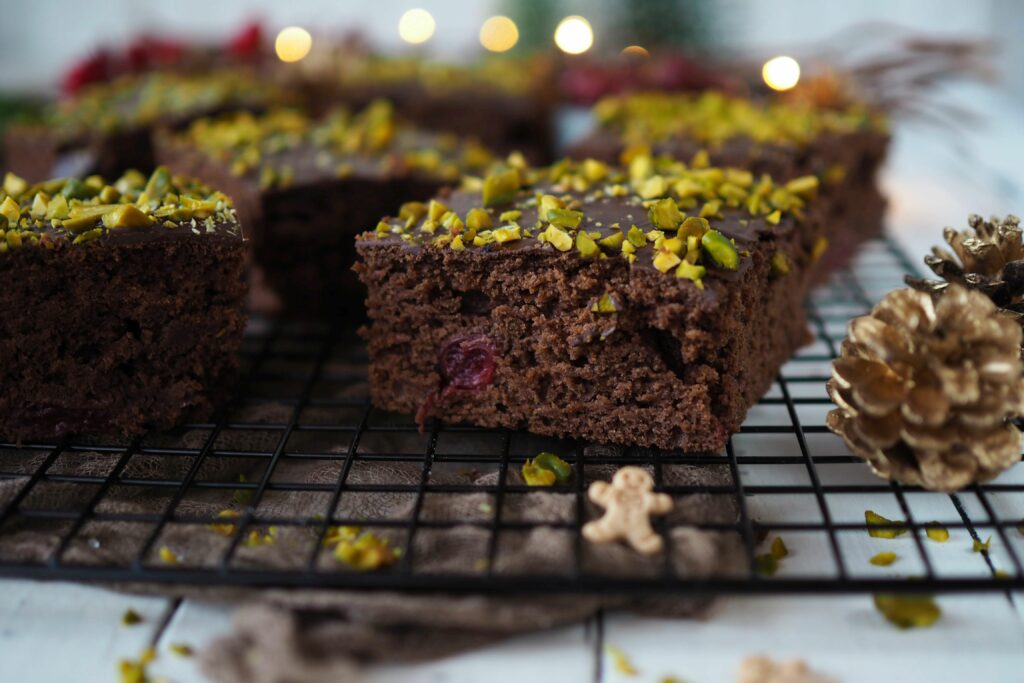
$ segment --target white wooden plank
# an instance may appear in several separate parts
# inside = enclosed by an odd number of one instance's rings
[[[635,678],[622,674],[606,656],[603,681],[643,683],[671,675],[696,683],[714,683],[734,680],[739,663],[747,656],[761,652],[780,659],[804,658],[815,668],[831,674],[844,683],[873,683],[898,680],[902,683],[975,680],[990,683],[1019,681],[1024,665],[1024,631],[1020,619],[1003,596],[945,596],[937,599],[945,614],[932,628],[902,632],[887,624],[873,607],[870,595],[849,597],[755,598],[723,600],[708,618],[701,621],[646,619],[617,614],[606,619],[605,642],[623,651],[639,673]]]
[[[121,658],[137,658],[150,642],[171,603],[163,598],[130,596],[98,588],[65,583],[41,583],[17,580],[0,580],[0,681],[11,682],[32,681],[42,683],[73,681],[116,681],[118,663]],[[123,626],[121,617],[129,607],[141,615],[144,621],[136,626]]]

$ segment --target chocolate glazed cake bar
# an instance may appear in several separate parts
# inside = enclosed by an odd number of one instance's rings
[[[255,263],[289,315],[339,315],[361,310],[362,289],[352,271],[355,235],[409,199],[428,199],[444,186],[458,181],[463,172],[483,168],[491,162],[491,155],[477,144],[450,136],[421,132],[396,120],[389,104],[380,101],[355,115],[341,108],[316,121],[294,110],[273,110],[260,116],[243,113],[198,121],[181,133],[158,137],[159,159],[177,172],[197,177],[225,191],[234,200],[251,241]]]
[[[205,418],[225,396],[236,373],[238,352],[246,319],[244,313],[243,237],[234,211],[226,197],[196,182],[172,177],[166,168],[159,168],[148,178],[134,171],[109,184],[99,178],[53,180],[32,185],[9,173],[0,192],[0,281],[5,289],[0,305],[0,421],[0,439],[54,438],[69,433],[136,434],[150,428],[168,428],[184,420]]]
[[[878,188],[877,174],[887,152],[888,139],[884,117],[860,104],[837,109],[817,107],[807,103],[778,100],[754,101],[711,91],[700,94],[640,94],[604,99],[592,110],[599,124],[597,130],[571,147],[568,154],[575,158],[597,158],[613,163],[641,151],[720,166],[744,168],[758,175],[766,173],[781,182],[804,176],[816,176],[820,181],[828,219],[827,236],[832,246],[824,260],[830,268],[838,265],[854,253],[856,245],[865,238],[880,234],[886,201]]]
[[[93,173],[114,178],[130,168],[150,172],[155,164],[152,135],[157,126],[178,128],[199,117],[236,109],[263,109],[273,103],[281,103],[286,97],[279,89],[242,70],[189,75],[160,72],[122,78],[111,83],[91,86],[73,98],[55,104],[46,111],[42,123],[12,126],[5,134],[6,163],[9,170],[32,182],[60,176],[84,177]]]
[[[563,162],[543,171],[507,166],[426,204],[407,203],[397,219],[386,219],[359,239],[357,271],[368,288],[368,341],[372,401],[380,408],[488,427],[523,428],[542,434],[689,451],[718,451],[739,427],[749,407],[766,391],[782,363],[807,339],[803,302],[825,234],[815,176],[780,183],[738,169],[694,168],[668,159],[637,155],[625,173],[597,161]]]

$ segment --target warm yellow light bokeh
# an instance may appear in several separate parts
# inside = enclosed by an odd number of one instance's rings
[[[621,54],[626,56],[647,58],[650,57],[649,51],[645,48],[639,45],[630,45],[622,50]]]
[[[591,25],[584,17],[573,15],[564,18],[557,26],[554,36],[554,40],[558,48],[569,54],[581,54],[590,49],[594,41],[594,34]]]
[[[800,78],[800,66],[796,60],[788,56],[777,56],[764,63],[762,70],[762,76],[766,84],[771,88],[778,91],[788,90],[796,86]]]
[[[504,52],[515,46],[519,38],[519,33],[516,24],[509,17],[498,15],[487,19],[480,28],[479,39],[484,48],[493,52]]]
[[[400,37],[405,41],[412,44],[420,44],[425,42],[433,36],[436,26],[433,16],[426,9],[417,8],[406,11],[400,19],[398,27]]]
[[[278,34],[275,41],[275,51],[278,58],[285,62],[296,62],[307,56],[312,46],[312,38],[309,32],[302,28],[295,26],[283,28]]]

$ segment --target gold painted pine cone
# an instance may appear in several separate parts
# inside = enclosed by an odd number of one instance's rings
[[[1010,421],[1024,412],[1024,370],[1019,353],[1022,328],[981,293],[951,284],[940,297],[908,288],[890,292],[869,314],[852,320],[826,388],[838,407],[829,413],[826,424],[881,477],[934,490],[953,491],[977,481],[988,481],[1020,460],[1021,433]]]
[[[1012,313],[1024,324],[1024,244],[1019,218],[1011,214],[1002,219],[994,217],[986,221],[978,214],[968,216],[969,229],[960,231],[948,227],[943,230],[943,237],[953,251],[935,246],[924,259],[925,263],[941,280],[906,277],[907,284],[919,290],[940,293],[951,284],[959,284],[982,292],[994,301],[997,307]]]

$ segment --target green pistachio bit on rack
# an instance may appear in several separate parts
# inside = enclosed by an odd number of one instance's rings
[[[527,460],[521,467],[521,474],[523,479],[528,486],[539,487],[549,487],[554,485],[557,480],[557,476],[554,471],[534,465],[531,460]]]
[[[540,452],[533,460],[534,465],[553,471],[556,475],[558,482],[563,483],[568,482],[572,476],[573,472],[572,466],[554,453],[548,452]]]
[[[892,624],[901,629],[923,628],[933,625],[941,616],[942,612],[931,595],[911,595],[877,594],[873,596],[875,608]]]
[[[869,559],[869,561],[872,565],[881,566],[890,566],[898,559],[898,555],[894,552],[890,551],[884,551],[876,554]]]
[[[175,552],[167,546],[161,546],[158,551],[158,557],[164,564],[175,565],[179,563],[179,559]]]
[[[578,227],[583,217],[583,213],[580,211],[565,209],[554,208],[549,210],[547,215],[550,223],[560,227],[573,229]]]
[[[334,558],[358,571],[372,571],[393,565],[398,559],[400,555],[398,550],[391,547],[388,541],[370,532],[364,532],[354,540],[346,539],[339,540],[333,552]]]
[[[233,490],[232,497],[232,501],[239,505],[246,506],[251,502],[253,495],[253,491],[248,488],[239,488]],[[238,474],[238,481],[241,483],[248,483],[248,477],[244,474]]]
[[[505,167],[494,170],[484,178],[482,190],[482,198],[484,206],[487,207],[512,201],[516,196],[521,186],[521,182],[519,169],[512,167]]]
[[[614,669],[619,673],[625,676],[635,676],[639,675],[639,671],[635,668],[625,653],[620,649],[609,644],[606,649],[608,655],[611,660]]]
[[[972,539],[972,552],[976,553],[987,552],[991,549],[990,548],[992,537],[990,536],[983,542],[977,539]]]
[[[181,643],[174,643],[169,645],[169,650],[176,655],[183,657],[192,657],[194,654],[194,649],[187,644]]]
[[[926,534],[928,538],[936,542],[943,543],[947,542],[950,538],[950,534],[948,530],[937,522],[932,522],[927,525],[926,530]]]
[[[790,262],[786,254],[781,251],[776,251],[773,255],[770,262],[772,271],[774,274],[782,276],[787,275],[791,272],[791,267]]]
[[[108,228],[132,228],[145,227],[150,225],[154,222],[153,218],[140,211],[137,207],[127,204],[121,205],[102,216],[103,225]]]
[[[141,615],[134,610],[129,608],[123,614],[121,620],[122,625],[129,626],[138,625],[136,624],[142,623],[143,619]]]
[[[577,232],[575,244],[577,250],[581,256],[586,259],[597,258],[602,253],[596,242],[584,231]]]
[[[720,267],[729,270],[737,270],[739,266],[739,256],[732,242],[719,231],[712,229],[704,233],[701,239],[701,245],[714,263]]]
[[[781,560],[789,555],[788,549],[781,536],[777,536],[773,541],[771,547],[771,554],[777,559]]]
[[[779,560],[771,553],[765,553],[755,556],[755,565],[758,574],[770,577],[775,575],[779,568]]]
[[[908,532],[907,528],[868,509],[865,513],[865,519],[869,527],[886,526],[891,528],[869,528],[868,531],[869,536],[876,538],[894,539]]]
[[[684,279],[688,279],[694,282],[699,289],[704,289],[702,279],[706,274],[706,267],[692,264],[687,261],[683,261],[678,266],[675,274],[677,278]]]
[[[618,309],[615,300],[610,293],[604,293],[591,307],[591,311],[596,313],[607,314],[617,313]]]

